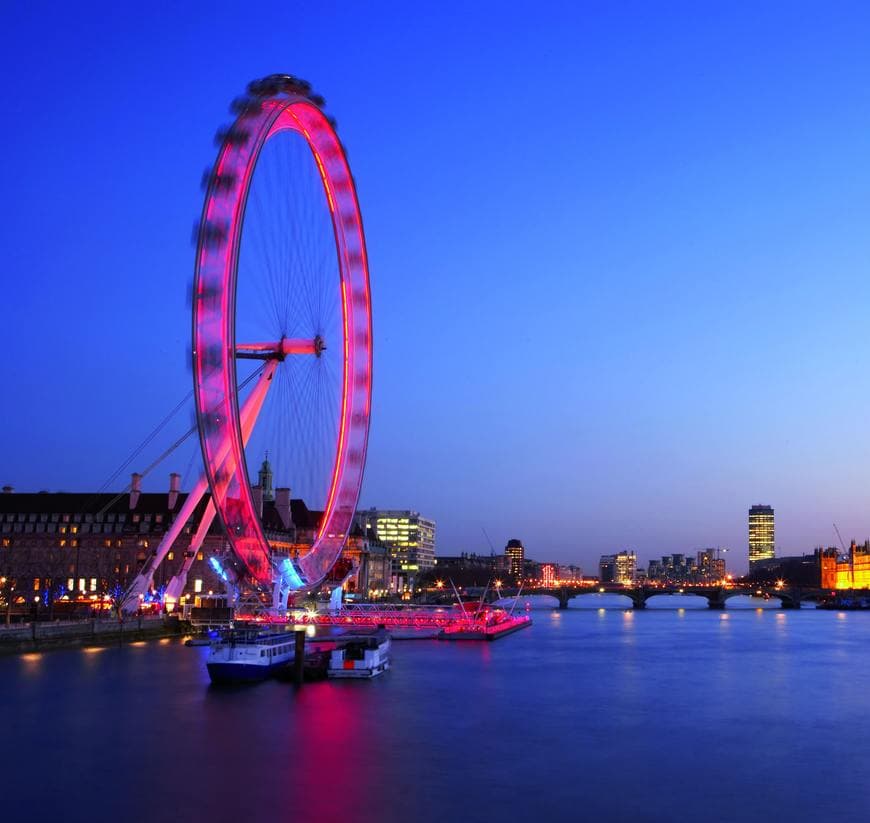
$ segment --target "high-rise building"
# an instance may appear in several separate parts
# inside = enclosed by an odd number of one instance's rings
[[[628,584],[635,582],[637,570],[637,560],[635,552],[623,551],[616,555],[616,574],[617,582]]]
[[[697,551],[696,577],[697,581],[706,583],[719,581],[725,578],[725,561],[719,557],[719,549],[709,548]]]
[[[774,509],[766,505],[753,505],[748,511],[748,549],[750,569],[754,563],[760,560],[772,559],[775,555],[774,530]]]
[[[612,582],[622,584],[631,584],[635,582],[637,574],[637,560],[635,551],[622,551],[617,554],[601,556],[599,563],[599,575],[601,582]]]
[[[505,556],[508,562],[508,573],[515,578],[522,579],[524,572],[524,564],[525,558],[524,547],[521,541],[517,539],[509,539],[505,548]]]
[[[413,581],[419,573],[431,570],[435,565],[435,522],[421,516],[418,512],[407,510],[380,510],[373,508],[357,512],[357,523],[366,538],[382,543],[390,549],[395,571],[404,573],[405,578]]]

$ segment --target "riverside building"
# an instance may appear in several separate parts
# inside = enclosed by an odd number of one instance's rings
[[[56,602],[90,603],[96,608],[128,588],[144,565],[152,556],[184,505],[187,495],[180,490],[180,475],[173,473],[166,492],[141,492],[139,475],[134,475],[130,491],[119,493],[15,493],[11,487],[4,487],[0,501],[0,598],[17,606],[53,610]],[[205,494],[153,576],[152,586],[158,594],[181,569],[187,558],[190,566],[182,599],[195,604],[199,597],[224,592],[225,587],[210,559],[215,558],[222,564],[230,549],[217,519],[194,555],[189,548],[211,497]],[[256,486],[252,489],[266,536],[276,554],[297,557],[306,553],[316,536],[323,513],[309,510],[301,499],[290,499],[290,489]],[[356,570],[346,583],[347,590],[369,595],[385,593],[389,585],[389,559],[386,548],[370,544],[358,530],[351,531],[335,570],[343,575]],[[269,467],[264,463],[260,480]]]
[[[637,575],[637,560],[635,551],[622,551],[617,554],[601,556],[599,563],[599,577],[602,582],[610,582],[629,585],[635,582]]]
[[[865,541],[864,545],[859,545],[852,541],[847,556],[841,556],[835,548],[824,549],[818,549],[816,553],[820,567],[821,588],[835,590],[870,589],[870,541]]]
[[[373,508],[356,513],[356,522],[365,538],[386,546],[392,558],[394,577],[403,581],[402,587],[412,590],[418,577],[434,568],[436,547],[436,525],[434,520],[421,516],[418,512],[409,510],[381,510]]]
[[[505,556],[507,560],[508,573],[517,580],[523,579],[525,570],[525,551],[522,542],[518,539],[509,539],[505,548]]]
[[[775,555],[775,532],[774,509],[767,505],[753,505],[748,511],[748,550],[750,570],[757,561],[773,559]]]

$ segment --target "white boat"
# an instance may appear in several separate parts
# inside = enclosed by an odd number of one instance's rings
[[[329,678],[346,679],[367,679],[375,677],[387,671],[391,664],[391,637],[386,631],[380,629],[365,633],[355,633],[342,639],[337,647],[331,652],[327,674]]]
[[[266,679],[276,671],[289,665],[295,659],[295,640],[292,633],[286,632],[266,634],[255,631],[235,631],[226,634],[213,644],[207,659],[207,669],[212,681],[216,683],[260,681]]]

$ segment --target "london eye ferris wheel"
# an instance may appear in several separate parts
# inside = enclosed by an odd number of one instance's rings
[[[283,592],[315,585],[327,575],[345,543],[357,506],[365,463],[371,406],[372,370],[372,314],[365,241],[354,181],[333,121],[323,112],[324,102],[305,82],[288,75],[272,75],[248,85],[248,95],[233,102],[234,123],[218,134],[218,156],[205,177],[205,202],[196,232],[192,360],[197,424],[207,483],[215,510],[229,540],[232,573],[264,590],[277,584]],[[312,545],[301,556],[276,558],[262,526],[248,468],[264,448],[270,448],[277,478],[323,514]]]

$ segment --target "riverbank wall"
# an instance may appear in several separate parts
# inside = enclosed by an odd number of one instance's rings
[[[176,616],[133,616],[121,622],[116,619],[99,619],[87,620],[21,623],[8,626],[0,626],[0,655],[89,646],[108,646],[137,641],[179,636],[189,631],[188,625]]]

